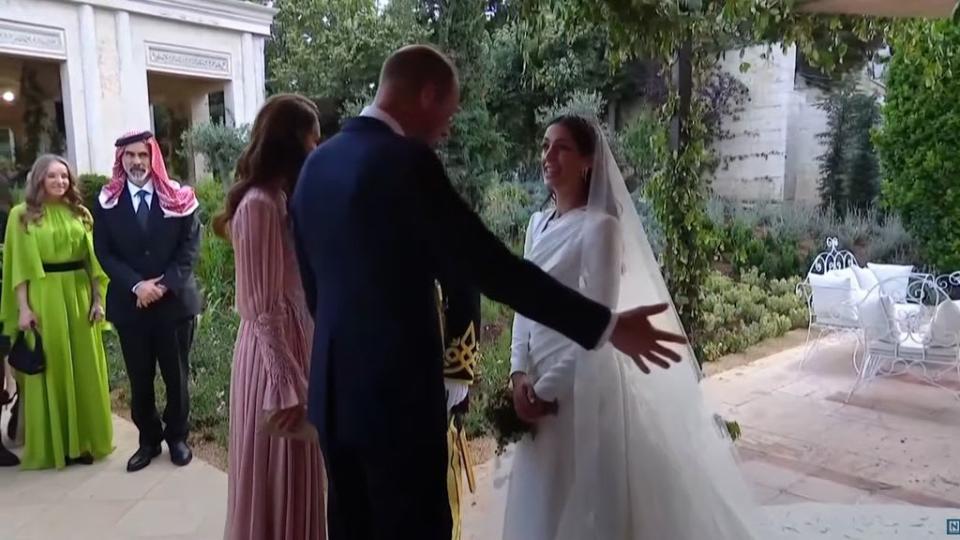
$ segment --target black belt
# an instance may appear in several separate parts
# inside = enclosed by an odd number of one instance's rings
[[[45,273],[55,273],[70,272],[85,269],[85,261],[71,261],[73,262],[55,263],[43,263],[43,269]]]

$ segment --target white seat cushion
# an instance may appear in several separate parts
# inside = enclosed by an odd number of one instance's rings
[[[913,266],[905,265],[892,265],[868,263],[868,267],[876,276],[884,293],[889,296],[896,302],[902,301],[907,295],[910,275],[913,271]]]
[[[944,301],[936,309],[936,313],[930,326],[930,341],[931,345],[941,347],[947,347],[956,346],[960,341],[960,307],[953,301]]]
[[[877,276],[871,270],[854,265],[851,268],[855,275],[861,289],[869,291],[879,283]]]
[[[868,342],[879,341],[893,343],[900,342],[900,333],[897,328],[895,317],[895,306],[889,298],[875,290],[866,297],[858,306],[859,321]]]
[[[851,326],[856,324],[857,316],[855,304],[859,301],[858,288],[854,289],[853,284],[855,277],[851,271],[848,276],[844,272],[832,271],[824,275],[812,274],[808,276],[812,291],[813,310],[818,323]]]

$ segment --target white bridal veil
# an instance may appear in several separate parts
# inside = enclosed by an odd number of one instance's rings
[[[689,345],[679,350],[684,360],[667,370],[652,366],[652,374],[643,374],[629,358],[608,345],[577,362],[574,383],[575,461],[574,486],[561,518],[558,537],[567,540],[692,540],[697,539],[746,540],[770,537],[758,534],[760,515],[737,464],[732,443],[706,406],[699,386],[700,368]],[[623,242],[622,269],[616,309],[620,311],[642,305],[669,303],[671,308],[653,320],[658,327],[676,333],[685,333],[640,219],[602,128],[591,118],[597,141],[587,210],[607,213],[619,220]]]

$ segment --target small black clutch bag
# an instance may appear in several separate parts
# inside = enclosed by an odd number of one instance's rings
[[[34,330],[33,331],[35,338],[35,347],[31,350],[27,343],[26,336],[23,332],[19,332],[9,354],[8,359],[9,364],[16,370],[29,375],[35,375],[43,372],[45,368],[45,362],[42,341],[40,334]]]

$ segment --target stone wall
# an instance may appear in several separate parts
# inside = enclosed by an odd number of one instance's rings
[[[778,49],[769,50],[763,46],[745,49],[742,59],[738,51],[729,51],[719,64],[721,69],[733,75],[749,88],[749,99],[742,107],[723,119],[723,130],[731,133],[731,138],[717,142],[720,165],[713,180],[714,193],[721,197],[747,201],[760,200],[784,200],[785,194],[787,153],[790,112],[794,91],[795,56],[793,47],[785,53]],[[744,63],[749,64],[749,69],[742,73],[740,67]]]

